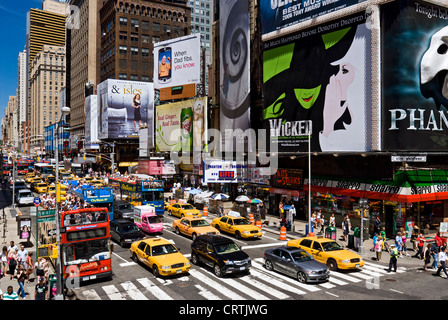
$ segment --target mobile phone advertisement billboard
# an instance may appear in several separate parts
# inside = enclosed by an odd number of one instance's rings
[[[275,31],[294,25],[307,20],[314,19],[320,16],[366,1],[367,0],[261,0],[260,3],[261,29],[263,35]]]
[[[156,43],[153,50],[154,58],[154,88],[157,89],[192,84],[196,84],[200,82],[201,53],[200,44],[200,36],[196,34],[185,36]]]
[[[112,139],[116,140],[125,139],[139,139],[140,127],[146,124],[148,128],[148,148],[153,147],[154,109],[154,91],[153,84],[148,82],[129,81],[112,79],[108,79],[99,84],[97,88],[98,124],[98,139]]]
[[[435,5],[423,1],[407,0],[401,0],[388,3],[381,6],[382,72],[382,151],[446,151],[448,142],[448,8]]]
[[[372,145],[371,92],[371,31],[366,25],[367,12],[362,12],[268,41],[263,43],[263,72],[264,94],[263,126],[269,133],[270,142],[276,143],[278,152],[308,152],[308,133],[311,133],[311,152],[345,151],[350,152],[370,150]]]

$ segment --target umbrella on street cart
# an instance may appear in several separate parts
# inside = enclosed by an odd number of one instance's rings
[[[188,193],[193,195],[196,194],[202,193],[202,190],[198,189],[193,189],[195,188],[191,189],[192,190],[188,191]]]
[[[227,195],[222,193],[218,193],[213,195],[212,194],[211,199],[216,200],[226,200],[230,197]]]
[[[235,200],[235,201],[240,202],[246,202],[250,200],[250,198],[244,195],[242,195],[238,196]]]
[[[255,199],[248,200],[247,203],[254,204],[259,204],[263,202],[263,201],[257,198],[253,198]]]

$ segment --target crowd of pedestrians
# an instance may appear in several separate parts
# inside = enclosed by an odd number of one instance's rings
[[[0,288],[0,300],[17,300],[21,297],[23,300],[27,299],[24,283],[30,283],[32,277],[38,280],[35,287],[34,300],[48,300],[48,284],[49,264],[48,260],[44,258],[40,258],[39,261],[33,262],[32,252],[28,252],[22,243],[19,248],[12,240],[8,247],[4,246],[1,253],[1,263],[0,278],[9,277],[9,280],[17,279],[17,289],[16,292],[11,284],[4,293]]]

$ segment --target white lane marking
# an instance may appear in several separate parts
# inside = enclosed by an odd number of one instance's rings
[[[271,287],[259,281],[254,277],[250,276],[252,277],[244,277],[240,278],[247,283],[255,286],[262,291],[282,300],[290,298],[290,297],[282,292]],[[264,275],[263,278],[265,278]]]
[[[226,284],[230,285],[231,287],[236,289],[253,298],[259,300],[269,300],[271,299],[254,290],[245,285],[238,282],[233,279],[227,278],[225,280]],[[216,279],[220,279],[217,276],[213,275]]]
[[[386,266],[381,266],[383,265],[376,264],[369,262],[365,262],[365,265],[367,265],[378,268],[379,269],[383,270],[389,268]],[[402,267],[398,267],[397,272],[398,273],[402,273],[406,272],[406,268]]]
[[[335,297],[339,298],[339,296],[335,294],[328,292],[324,292]]]
[[[158,299],[161,300],[173,300],[173,298],[164,291],[155,285],[150,279],[146,278],[141,278],[136,280],[153,295]]]
[[[331,276],[334,273],[331,273],[329,280],[329,281],[338,285],[347,285],[348,283],[344,281],[337,279],[336,279]]]
[[[129,263],[129,262],[117,254],[113,252],[112,253],[112,254],[122,260],[127,263]]]
[[[390,288],[391,291],[401,294],[403,294],[403,292],[397,290],[391,289]]]
[[[336,277],[356,283],[361,281],[360,279],[344,274],[337,272],[332,272],[330,277],[332,276],[336,276]]]
[[[373,276],[370,276],[364,273],[360,272],[355,272],[350,274],[352,275],[352,276],[360,278],[366,280],[370,280],[374,278]]]
[[[101,300],[100,296],[97,293],[94,289],[89,289],[91,290],[87,290],[83,291],[83,293],[84,297],[88,300]]]
[[[190,269],[190,275],[194,277],[209,286],[215,289],[227,297],[233,300],[246,300],[245,298],[230,290],[219,283],[210,278],[204,274],[194,269]]]
[[[121,285],[128,295],[129,295],[132,300],[148,300],[148,298],[142,293],[137,288],[132,282],[128,281],[127,282],[121,283]]]
[[[323,286],[321,287],[328,289],[334,288],[337,286],[335,285],[327,282],[325,283],[320,283],[319,286]]]
[[[315,292],[320,290],[319,288],[312,285],[300,283],[298,281],[278,273],[275,273],[275,278],[276,277],[288,282],[292,283],[297,286],[312,292]],[[263,271],[268,272],[262,265],[254,261],[252,262],[252,266]],[[268,273],[273,275],[274,275],[274,273]]]
[[[211,292],[198,284],[194,286],[200,291],[197,293],[208,300],[222,300],[221,298],[215,295]]]
[[[134,262],[128,262],[124,263],[122,263],[121,262],[120,267],[125,267],[134,265],[138,265]]]
[[[251,269],[251,274],[268,282],[272,285],[273,285],[284,290],[291,292],[295,294],[302,295],[306,294],[306,292],[299,289],[295,287],[289,285],[266,274],[267,273],[256,271],[258,270]]]
[[[247,246],[242,247],[243,251],[245,249],[251,249],[260,248],[276,246],[283,246],[287,244],[287,242],[285,241],[283,242],[271,243],[267,244],[263,244]],[[262,259],[263,261],[263,258],[259,258],[257,259]]]
[[[126,300],[114,285],[110,285],[106,286],[103,286],[102,288],[111,300]]]

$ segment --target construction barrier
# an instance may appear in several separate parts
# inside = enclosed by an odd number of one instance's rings
[[[261,229],[262,228],[262,224],[261,220],[257,220],[256,222],[256,226],[260,228]]]
[[[280,230],[280,240],[286,241],[287,240],[286,235],[286,227],[281,227]]]
[[[206,217],[208,216],[208,206],[204,206],[203,211],[203,216]]]
[[[249,217],[249,221],[253,226],[255,224],[254,215],[251,213],[250,212],[248,216]]]

